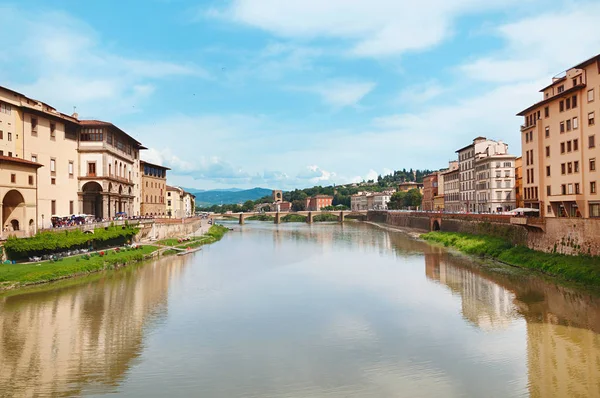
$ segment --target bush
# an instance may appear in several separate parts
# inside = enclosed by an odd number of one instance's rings
[[[95,229],[93,234],[87,234],[80,230],[64,231],[57,232],[49,231],[41,232],[30,238],[17,238],[12,236],[3,244],[8,258],[15,260],[23,259],[32,256],[40,256],[53,253],[75,249],[86,248],[92,246],[97,249],[112,246],[122,245],[137,233],[138,229],[131,227],[112,227]]]

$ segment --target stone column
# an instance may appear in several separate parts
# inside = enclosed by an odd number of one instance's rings
[[[245,221],[243,214],[240,214],[239,217],[239,223],[240,225],[244,225]]]
[[[275,218],[274,223],[276,224],[280,224],[281,220],[280,219],[280,214],[278,211],[275,216]]]
[[[0,237],[3,237],[4,233],[3,210],[3,203],[0,202]]]
[[[103,207],[103,211],[102,218],[110,219],[110,209],[111,208],[110,201],[110,195],[103,195],[102,198],[103,204],[102,202]]]
[[[84,208],[83,204],[84,202],[83,195],[78,195],[78,213],[80,214],[84,214]]]
[[[313,222],[313,212],[311,211],[309,211],[307,217],[307,222],[308,224],[312,224]]]
[[[344,222],[344,212],[342,211],[340,211],[340,213],[338,217],[338,221],[342,223]]]

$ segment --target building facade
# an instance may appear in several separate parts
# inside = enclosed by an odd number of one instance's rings
[[[408,182],[403,182],[398,185],[398,192],[407,192],[411,190],[412,189],[418,189],[421,194],[423,193],[424,185],[420,183],[410,181]]]
[[[195,195],[192,194],[188,192],[184,191],[183,194],[183,216],[186,217],[193,217],[195,214]]]
[[[451,162],[448,170],[441,173],[443,181],[443,210],[447,212],[460,212],[462,209],[462,205],[460,193],[460,172],[458,166],[458,162]]]
[[[165,217],[167,213],[166,202],[166,187],[167,171],[169,168],[140,160],[140,168],[139,172],[141,176],[140,182],[141,184],[140,213],[142,216]]]
[[[167,185],[166,190],[166,213],[167,217],[172,218],[183,218],[184,216],[183,195],[184,191],[180,188]]]
[[[0,197],[2,201],[0,208],[0,219],[2,222],[2,227],[0,231],[0,238],[4,239],[11,235],[19,237],[26,237],[34,235],[37,231],[37,224],[36,222],[38,209],[36,205],[37,193],[38,170],[41,166],[40,164],[18,158],[5,156],[0,156]]]
[[[498,213],[511,211],[516,208],[515,187],[515,163],[516,157],[508,154],[487,156],[486,154],[482,154],[475,160],[476,192],[476,211],[482,213]]]
[[[323,195],[317,195],[310,198],[307,198],[305,206],[307,211],[318,211],[325,207],[332,206],[333,196]]]
[[[422,211],[434,211],[434,199],[438,194],[438,176],[437,171],[424,177],[423,182],[423,188]]]
[[[523,193],[522,167],[522,157],[518,156],[515,160],[515,190],[516,208],[524,208]]]
[[[99,219],[110,219],[118,215],[135,216],[140,216],[140,203],[136,198],[136,185],[138,190],[140,183],[139,166],[139,153],[141,149],[146,149],[140,143],[112,123],[94,120],[80,120],[81,129],[79,141],[79,203],[83,213],[95,215]]]
[[[552,217],[572,217],[595,218],[600,217],[600,198],[597,187],[600,181],[597,163],[600,159],[600,150],[596,143],[600,131],[596,120],[600,115],[600,54],[571,68],[553,79],[550,85],[542,89],[542,100],[520,112],[518,116],[524,116],[524,123],[521,127],[521,133],[523,168],[523,188],[524,206],[539,209],[541,216]]]

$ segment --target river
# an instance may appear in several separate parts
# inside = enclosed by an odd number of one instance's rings
[[[107,394],[146,397],[460,397],[600,397],[600,299],[592,294],[560,286],[512,268],[479,265],[470,260],[387,229],[361,223],[331,224],[274,224],[251,222],[242,227],[236,226],[221,241],[187,257],[170,257],[113,272],[0,295],[0,396],[98,396]]]

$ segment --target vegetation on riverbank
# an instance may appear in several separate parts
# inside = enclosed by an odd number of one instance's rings
[[[289,214],[281,218],[281,221],[284,222],[305,222],[307,221],[307,217],[302,215],[296,214]]]
[[[447,247],[453,247],[464,253],[481,257],[494,259],[513,266],[535,270],[560,279],[577,282],[593,286],[600,286],[600,257],[582,256],[571,256],[555,253],[548,253],[535,251],[523,246],[516,246],[509,242],[495,237],[446,232],[431,232],[420,236],[425,240],[442,244]]]
[[[254,221],[267,221],[274,222],[275,218],[276,217],[265,214],[259,214],[261,215],[257,215],[249,217],[245,220]]]
[[[9,237],[3,245],[7,256],[10,260],[18,260],[25,259],[29,257],[38,256],[76,249],[87,248],[99,249],[107,247],[119,246],[129,241],[138,231],[138,229],[127,225],[122,226],[113,226],[105,228],[96,228],[93,233],[85,233],[80,230],[50,231],[41,232],[30,238],[17,238],[13,236]]]
[[[320,214],[313,217],[313,221],[316,222],[336,222],[339,220],[338,215],[334,214],[326,213],[322,213],[324,214]]]
[[[49,282],[66,278],[119,268],[119,267],[142,261],[154,255],[160,246],[150,245],[145,245],[134,248],[120,248],[107,250],[59,259],[55,261],[36,262],[25,264],[6,264],[0,265],[0,290],[4,290],[33,284]],[[159,242],[164,246],[172,246],[183,249],[214,243],[222,238],[228,229],[218,225],[213,225],[206,234],[192,239],[191,241],[181,242],[177,239],[167,239]],[[162,253],[163,255],[176,254],[176,250],[170,249]]]

